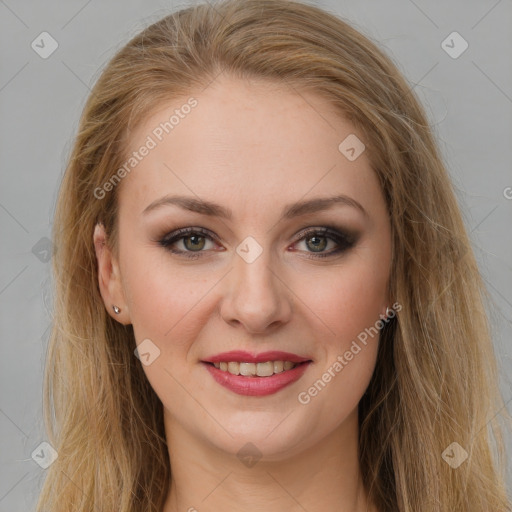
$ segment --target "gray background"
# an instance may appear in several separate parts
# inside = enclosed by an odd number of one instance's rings
[[[49,238],[56,193],[84,101],[100,69],[119,47],[145,26],[187,2],[69,0],[65,2],[0,0],[1,67],[0,72],[0,159],[1,163],[0,224],[2,232],[0,276],[0,326],[1,332],[0,391],[0,512],[32,511],[45,472],[31,458],[32,452],[45,438],[41,420],[42,372],[49,330],[51,305],[49,294],[50,265],[45,237]],[[406,0],[324,0],[317,4],[342,16],[380,44],[397,63],[426,106],[453,179],[479,264],[495,303],[493,318],[495,344],[502,371],[502,390],[510,411],[512,402],[511,372],[512,258],[512,188],[512,2],[508,0],[458,0],[446,1]],[[45,30],[58,42],[57,50],[45,60],[31,48],[31,43]],[[456,59],[448,55],[440,44],[455,30],[469,43],[469,48]]]

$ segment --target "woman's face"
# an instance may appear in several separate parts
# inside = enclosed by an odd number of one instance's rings
[[[203,91],[183,99],[167,103],[132,134],[130,152],[137,151],[137,162],[119,188],[119,260],[112,259],[112,272],[106,270],[107,253],[99,253],[103,296],[112,315],[123,323],[132,323],[146,377],[164,405],[166,425],[179,427],[214,448],[235,454],[249,441],[270,459],[291,455],[346,427],[357,419],[357,405],[367,387],[375,365],[379,335],[368,335],[390,304],[387,289],[391,259],[390,225],[382,192],[354,126],[339,117],[327,101],[311,93],[300,93],[274,84],[219,78]],[[111,303],[122,308],[120,315],[112,314]]]

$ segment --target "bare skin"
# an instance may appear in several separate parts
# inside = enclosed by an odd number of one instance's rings
[[[311,93],[301,93],[267,82],[241,81],[223,76],[195,95],[198,105],[176,125],[119,185],[119,259],[109,249],[102,226],[96,226],[94,241],[98,257],[100,287],[107,311],[119,322],[133,325],[137,345],[149,338],[161,354],[143,370],[163,404],[172,478],[163,512],[237,512],[305,512],[376,512],[363,487],[357,452],[358,434],[357,407],[375,368],[379,336],[373,337],[339,372],[332,369],[362,331],[376,324],[392,301],[387,292],[391,260],[391,232],[384,197],[365,152],[351,162],[337,147],[351,133],[363,137],[323,99]],[[263,396],[243,396],[215,382],[203,361],[217,353],[240,349],[255,353],[277,350],[294,353],[312,360],[302,377],[279,391]],[[231,219],[194,212],[167,203],[143,212],[148,206],[166,195],[180,195],[214,202],[232,211]],[[141,146],[152,131],[188,98],[170,101],[135,130],[131,138],[133,150]],[[296,202],[342,195],[351,199],[322,210],[280,219],[285,206]],[[204,228],[213,236],[186,234],[166,248],[160,242],[166,234],[185,227]],[[249,263],[236,249],[249,236],[261,247],[261,255]],[[326,226],[350,235],[340,242],[322,233],[303,236],[302,230]],[[331,380],[316,394],[307,391],[330,368]],[[237,454],[244,445],[259,460],[253,465]],[[113,303],[122,309],[117,316],[112,310]]]

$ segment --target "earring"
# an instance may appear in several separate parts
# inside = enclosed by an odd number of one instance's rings
[[[112,307],[115,314],[119,314],[121,311],[121,310],[118,306],[114,305]]]

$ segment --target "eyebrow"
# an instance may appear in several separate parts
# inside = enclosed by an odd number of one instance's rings
[[[174,205],[186,210],[213,217],[220,217],[228,220],[232,219],[233,215],[231,210],[213,202],[188,196],[171,195],[167,195],[149,204],[141,213],[146,214],[163,206],[170,205]],[[334,196],[305,200],[286,205],[283,209],[280,220],[291,219],[303,215],[327,210],[337,205],[350,206],[360,211],[365,217],[369,217],[367,212],[359,202],[349,196],[343,195]]]

